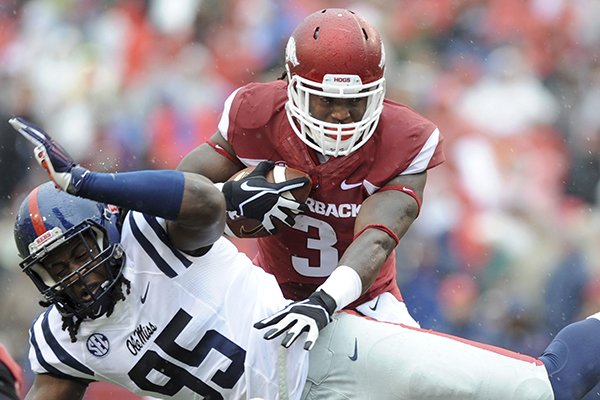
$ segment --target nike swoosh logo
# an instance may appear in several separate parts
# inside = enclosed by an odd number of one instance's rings
[[[346,182],[346,180],[343,180],[340,186],[342,190],[349,190],[358,187],[362,185],[362,182],[357,183],[353,183],[351,184]]]
[[[240,228],[240,233],[242,236],[247,235],[253,235],[263,230],[264,228],[265,227],[261,224],[252,229],[246,230],[243,225]]]
[[[146,287],[144,295],[140,298],[142,304],[144,304],[147,298],[148,291],[149,287],[149,282],[148,282]]]
[[[267,189],[264,187],[258,187],[249,185],[247,181],[244,181],[240,186],[240,188],[245,191],[263,191]]]
[[[380,298],[380,297],[381,296],[377,297],[375,304],[373,306],[369,306],[370,309],[374,311],[376,311]]]
[[[240,186],[241,189],[248,192],[255,191],[261,191],[275,193],[290,191],[304,186],[304,182],[300,182],[292,184],[289,184],[281,188],[277,189],[273,189],[266,187],[261,187],[253,186],[249,185],[247,181],[244,181]],[[280,182],[283,183],[285,182]]]
[[[358,353],[357,338],[355,338],[354,348],[354,352],[352,356],[348,356],[348,358],[352,361],[356,361],[358,357]]]

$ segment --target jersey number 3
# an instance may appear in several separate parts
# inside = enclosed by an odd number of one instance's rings
[[[336,267],[339,259],[338,255],[338,251],[334,246],[338,241],[336,233],[332,226],[326,222],[306,215],[297,215],[293,229],[299,230],[308,234],[310,228],[316,229],[318,236],[317,238],[308,237],[306,247],[308,250],[318,251],[319,257],[317,265],[310,265],[309,258],[292,255],[291,261],[294,269],[301,275],[311,277],[326,277],[330,275]]]
[[[223,389],[232,389],[244,373],[244,364],[246,351],[215,330],[208,330],[196,346],[190,350],[183,348],[174,341],[193,318],[183,310],[179,310],[156,339],[155,343],[167,354],[174,359],[191,367],[199,367],[211,350],[215,350],[232,361],[227,368],[216,372],[210,380]],[[173,396],[184,387],[186,387],[205,398],[216,399],[223,399],[222,395],[206,383],[183,368],[163,358],[156,351],[150,350],[145,353],[128,374],[131,379],[140,389],[169,396]],[[163,385],[156,384],[148,378],[154,369],[156,376],[166,376],[169,380]]]

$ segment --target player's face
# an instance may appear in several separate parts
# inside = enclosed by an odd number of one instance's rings
[[[309,109],[311,116],[325,122],[334,123],[351,123],[361,121],[367,106],[367,97],[349,98],[338,98],[322,96],[311,95],[309,101]]]
[[[57,282],[64,281],[61,288],[68,293],[74,298],[83,303],[93,300],[92,294],[99,290],[100,286],[106,279],[106,273],[104,268],[94,268],[99,263],[92,261],[96,255],[100,252],[98,246],[92,233],[88,231],[81,235],[75,237],[48,254],[41,262],[52,278]]]

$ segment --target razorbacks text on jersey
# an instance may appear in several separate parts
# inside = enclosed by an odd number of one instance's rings
[[[289,124],[285,110],[287,98],[287,84],[284,80],[266,83],[251,83],[237,90],[227,99],[219,125],[219,131],[233,147],[239,159],[246,165],[254,165],[263,160],[282,161],[311,175],[314,185],[307,203],[309,211],[297,217],[293,228],[284,227],[282,234],[258,239],[259,253],[255,262],[276,276],[286,298],[301,299],[308,297],[336,268],[340,257],[352,241],[355,220],[363,201],[396,176],[423,172],[445,161],[441,146],[442,139],[435,125],[404,105],[386,99],[376,131],[366,144],[347,156],[332,158],[321,164],[313,152],[296,135]],[[350,306],[361,304],[384,292],[391,292],[401,301],[401,296],[396,284],[395,257],[393,253],[382,267],[379,275],[369,290]]]
[[[253,323],[283,308],[288,302],[283,298],[274,278],[255,266],[225,238],[219,239],[205,256],[193,257],[180,252],[171,245],[165,232],[165,220],[130,211],[123,228],[121,241],[126,255],[125,276],[131,283],[131,292],[124,301],[118,302],[112,315],[84,321],[81,325],[75,343],[71,343],[69,335],[61,329],[62,319],[55,307],[51,307],[35,321],[30,331],[30,362],[34,373],[48,373],[67,378],[108,381],[122,386],[137,394],[157,397],[166,396],[177,399],[208,398],[212,399],[279,398],[279,387],[286,387],[290,400],[299,398],[307,375],[308,353],[297,343],[285,353],[285,358],[278,357],[279,342],[263,340],[262,333],[252,327]],[[296,371],[283,378],[278,375],[278,368]],[[275,365],[274,360],[285,363],[281,366]]]

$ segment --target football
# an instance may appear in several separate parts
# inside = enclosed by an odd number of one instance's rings
[[[226,220],[227,226],[236,237],[245,238],[252,238],[270,236],[269,232],[265,230],[260,221],[254,219],[243,217],[231,218],[228,213]],[[297,169],[289,167],[284,164],[276,164],[274,168],[267,173],[266,178],[268,182],[279,183],[292,179],[300,177],[311,177],[306,173]],[[312,185],[310,182],[303,187],[282,193],[283,197],[303,203],[307,200],[312,189]],[[251,166],[239,171],[230,178],[229,181],[236,181],[246,176],[252,172],[255,167]],[[278,228],[285,225],[276,219],[273,224]]]

